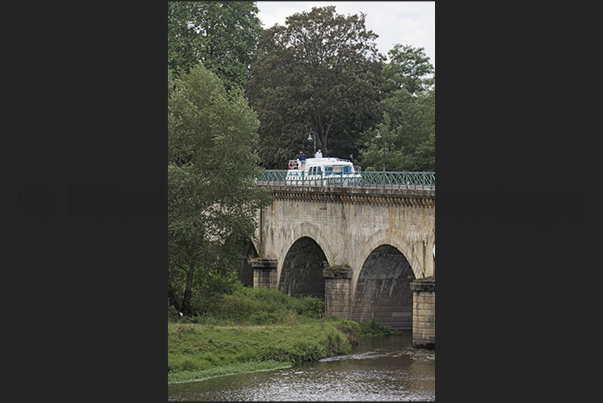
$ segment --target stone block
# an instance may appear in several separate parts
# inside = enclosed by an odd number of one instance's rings
[[[413,328],[415,328],[419,331],[421,331],[429,329],[435,329],[435,322],[420,322],[415,320],[413,323]]]

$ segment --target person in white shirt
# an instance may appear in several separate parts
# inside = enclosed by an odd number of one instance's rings
[[[316,152],[315,157],[316,158],[322,158],[323,156],[321,151],[320,149]]]

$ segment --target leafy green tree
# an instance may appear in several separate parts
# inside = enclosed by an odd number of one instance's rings
[[[186,73],[194,66],[198,64],[201,57],[201,53],[202,49],[200,36],[189,22],[193,19],[194,12],[192,6],[195,4],[191,2],[168,2],[168,69],[172,71],[176,74],[182,72]]]
[[[399,90],[403,88],[411,94],[426,90],[428,85],[429,77],[435,72],[434,68],[429,62],[429,57],[425,55],[424,48],[417,48],[407,45],[395,44],[393,48],[388,52],[389,61],[383,68],[383,75],[387,79],[383,87],[383,91],[386,95],[393,91]]]
[[[358,160],[364,169],[382,170],[383,155],[378,155],[377,150],[382,150],[385,141],[387,171],[435,171],[435,70],[423,52],[423,48],[418,49],[405,45],[397,45],[388,52],[390,60],[383,68],[383,74],[386,81],[382,87],[383,104],[384,106],[383,123],[363,133],[359,142],[361,150]],[[377,128],[381,130],[382,139],[376,139]]]
[[[224,83],[227,90],[235,86],[242,86],[249,79],[249,69],[254,53],[258,38],[262,30],[261,23],[257,15],[259,11],[255,2],[247,1],[231,1],[225,2],[211,1],[201,2],[168,2],[168,68],[178,72],[187,72],[201,61],[206,68],[218,75]]]
[[[357,152],[356,139],[361,132],[373,126],[382,116],[379,91],[382,81],[381,71],[384,57],[377,52],[374,40],[379,36],[365,28],[365,14],[346,16],[336,14],[335,6],[313,7],[310,12],[297,13],[287,17],[285,26],[277,25],[263,32],[259,40],[256,56],[251,68],[251,78],[245,87],[251,104],[258,113],[261,123],[261,157],[266,167],[285,167],[288,159],[295,158],[300,150],[308,151],[311,143],[307,139],[311,129],[317,134],[317,147],[322,148],[323,155],[345,157]]]
[[[190,313],[194,281],[202,282],[203,278],[226,272],[238,258],[224,245],[227,238],[251,238],[254,232],[256,211],[268,203],[270,196],[253,182],[258,172],[259,159],[255,151],[257,140],[256,131],[259,125],[256,114],[250,108],[240,89],[234,89],[227,94],[219,78],[199,64],[174,80],[168,72],[168,297],[182,312]],[[177,296],[181,296],[182,301],[178,304]]]

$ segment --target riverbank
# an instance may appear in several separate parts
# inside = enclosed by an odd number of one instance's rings
[[[293,325],[243,326],[220,326],[178,323],[168,323],[168,383],[176,383],[197,381],[219,376],[270,370],[289,367],[294,364],[348,353],[361,333],[359,323],[331,318],[310,320]]]
[[[236,284],[232,292],[217,298],[205,307],[205,312],[183,317],[168,303],[168,383],[177,383],[197,381],[219,376],[285,368],[297,363],[346,354],[358,343],[359,336],[388,334],[392,332],[373,320],[365,324],[324,316],[324,301],[314,297],[293,298],[278,290],[263,287],[251,288]]]

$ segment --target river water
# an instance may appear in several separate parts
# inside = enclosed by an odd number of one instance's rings
[[[435,350],[416,349],[412,347],[412,335],[397,336],[364,337],[360,345],[353,348],[350,355],[327,358],[316,362],[297,365],[290,368],[256,373],[220,377],[198,382],[168,385],[168,400],[177,401],[252,401],[392,401],[435,401]]]

